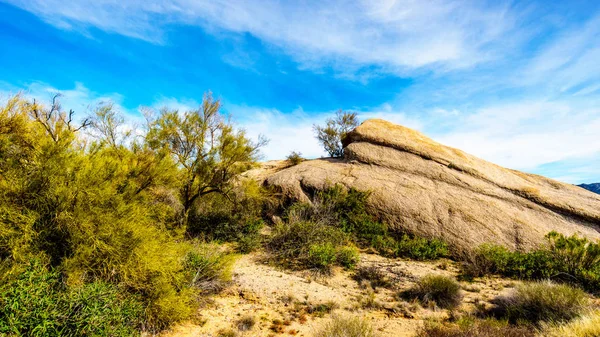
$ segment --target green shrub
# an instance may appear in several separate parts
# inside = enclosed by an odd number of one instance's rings
[[[292,151],[286,158],[286,160],[290,166],[294,166],[299,164],[303,161],[305,160],[300,152]]]
[[[15,335],[42,336],[137,336],[144,317],[143,304],[128,294],[119,292],[113,285],[101,282],[89,283],[78,287],[68,288],[61,281],[60,274],[55,271],[46,269],[41,262],[33,260],[24,269],[12,271],[18,274],[6,278],[0,288],[0,334]]]
[[[235,260],[235,256],[228,253],[219,248],[216,244],[196,244],[193,250],[189,251],[185,259],[184,268],[188,275],[187,279],[189,280],[190,284],[205,292],[213,292],[222,289],[225,285],[231,281],[232,270]]]
[[[426,239],[404,234],[399,236],[389,232],[388,227],[369,214],[367,204],[370,193],[352,188],[347,189],[339,183],[316,193],[311,204],[305,203],[297,203],[288,208],[285,214],[285,218],[288,223],[303,222],[317,223],[326,226],[338,228],[359,246],[375,248],[380,254],[391,257],[405,257],[420,260],[430,260],[448,256],[448,249],[445,243],[436,239]]]
[[[541,322],[558,322],[567,321],[579,316],[582,312],[588,308],[588,300],[585,294],[582,290],[561,284],[555,284],[549,281],[533,282],[519,285],[512,294],[505,296],[498,297],[493,301],[496,306],[493,310],[492,314],[499,317],[507,319],[512,323],[523,321],[539,324]]]
[[[266,191],[253,181],[245,181],[238,186],[226,197],[220,194],[215,194],[205,197],[202,201],[197,203],[188,219],[187,234],[193,237],[201,237],[209,241],[237,242],[240,252],[247,253],[259,247],[261,243],[261,237],[260,232],[264,226],[262,215],[263,210],[270,201]]]
[[[360,259],[359,252],[357,248],[353,246],[344,246],[336,248],[336,259],[337,263],[343,267],[350,269],[354,268]]]
[[[600,245],[576,236],[567,237],[554,231],[545,236],[548,240],[548,246],[528,252],[513,252],[502,246],[490,245],[484,245],[480,247],[473,253],[466,256],[462,269],[463,274],[469,277],[477,277],[494,274],[523,279],[551,279],[558,281],[577,284],[592,292],[600,290]]]
[[[411,237],[404,234],[397,244],[395,254],[398,257],[406,257],[418,260],[432,260],[448,256],[448,250],[447,246],[443,241],[436,239],[428,239],[416,237]]]
[[[428,275],[423,277],[411,288],[400,293],[400,296],[406,299],[417,299],[423,303],[426,304],[431,302],[442,308],[452,309],[460,305],[462,298],[460,285],[453,279],[442,275]]]
[[[287,223],[282,223],[276,226],[273,234],[267,246],[273,255],[282,263],[290,267],[311,267],[315,268],[326,269],[334,264],[338,264],[349,267],[351,266],[355,259],[355,252],[344,248],[348,243],[347,235],[338,228],[309,221],[303,221],[301,222]]]
[[[315,333],[314,337],[374,337],[378,336],[370,324],[366,319],[358,317],[347,317],[335,316],[332,320],[324,325],[320,330]]]
[[[308,260],[309,266],[320,269],[327,269],[336,262],[336,250],[332,243],[328,242],[321,244],[314,244],[310,246],[308,254]]]

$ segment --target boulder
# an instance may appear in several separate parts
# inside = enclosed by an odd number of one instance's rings
[[[382,120],[367,120],[349,134],[344,141],[345,155],[344,159],[321,159],[309,160],[288,168],[283,162],[271,162],[264,168],[248,174],[269,186],[275,187],[287,196],[297,200],[309,202],[316,191],[337,184],[372,192],[368,202],[370,210],[394,230],[444,240],[456,249],[467,251],[484,243],[502,244],[512,249],[529,249],[545,242],[544,236],[552,230],[568,235],[576,234],[593,239],[600,239],[600,196],[578,187],[541,176],[504,168],[461,151],[438,143],[414,130]]]

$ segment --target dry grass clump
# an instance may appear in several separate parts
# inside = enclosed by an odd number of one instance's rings
[[[375,266],[362,266],[357,269],[353,276],[356,281],[360,283],[366,280],[374,290],[379,287],[388,288],[392,286],[392,282],[386,274],[384,270]]]
[[[237,321],[237,326],[238,330],[243,331],[248,331],[252,329],[255,325],[256,323],[256,319],[254,316],[248,315],[243,317]]]
[[[318,337],[377,337],[377,335],[368,321],[363,318],[357,317],[346,317],[336,316],[313,336]]]
[[[411,300],[412,299],[416,299],[425,304],[433,303],[441,308],[450,309],[457,307],[462,302],[462,297],[460,284],[450,277],[439,275],[427,275],[422,278],[411,288],[400,293],[400,297]]]
[[[570,320],[580,315],[588,306],[588,299],[583,291],[577,288],[562,284],[556,284],[549,281],[542,281],[523,284],[518,286],[510,295],[498,297],[493,301],[496,306],[492,312],[493,315],[507,319],[510,323],[525,322],[530,322],[536,324],[543,322],[562,322]]]
[[[538,337],[595,337],[600,336],[600,311],[596,310],[582,316],[566,324],[560,325],[555,323],[546,325],[544,329],[538,334]]]
[[[513,326],[501,321],[489,320],[484,320],[482,321],[477,321],[460,324],[426,324],[418,331],[416,337],[534,337],[535,333],[529,328],[521,326]]]

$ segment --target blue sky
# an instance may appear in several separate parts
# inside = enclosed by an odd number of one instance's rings
[[[208,89],[223,101],[225,110],[255,138],[260,132],[272,140],[263,152],[265,159],[281,158],[294,149],[309,157],[324,155],[312,135],[311,125],[321,122],[337,109],[356,110],[362,119],[379,117],[417,129],[438,141],[507,167],[542,174],[571,183],[600,181],[600,2],[596,1],[393,1],[300,1],[98,0],[94,1],[30,0],[0,0],[0,97],[21,91],[44,100],[57,90],[63,93],[63,106],[84,113],[97,101],[111,100],[135,122],[142,106],[188,109],[196,106]]]

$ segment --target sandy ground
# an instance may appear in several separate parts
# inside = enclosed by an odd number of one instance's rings
[[[215,296],[200,312],[200,318],[193,323],[182,324],[163,334],[162,337],[175,337],[226,336],[225,331],[234,331],[239,336],[274,336],[281,335],[312,336],[322,326],[335,315],[364,317],[369,320],[381,337],[404,336],[413,336],[426,319],[442,319],[448,316],[448,312],[437,308],[423,308],[415,303],[407,303],[395,296],[398,291],[409,287],[419,278],[428,274],[441,274],[456,277],[457,269],[451,261],[421,262],[385,258],[370,254],[362,254],[359,267],[372,266],[385,271],[394,286],[389,289],[378,288],[374,291],[369,284],[356,282],[352,277],[354,272],[337,269],[331,275],[325,276],[309,271],[297,272],[287,271],[268,264],[260,253],[241,256],[236,263],[232,285],[220,294]],[[514,282],[497,279],[486,279],[463,284],[464,301],[457,312],[467,312],[473,309],[478,302],[485,302],[513,286]],[[238,330],[238,321],[245,317],[253,317],[256,323],[249,331]],[[322,313],[314,309],[323,304],[336,307],[333,311]]]

